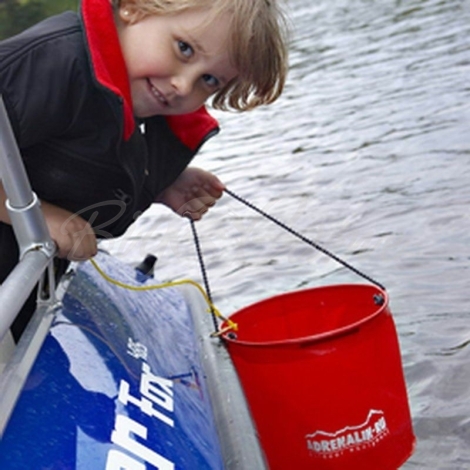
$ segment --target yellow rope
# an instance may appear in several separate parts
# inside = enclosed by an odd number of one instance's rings
[[[93,257],[90,261],[97,271],[104,279],[112,284],[125,289],[136,291],[144,291],[177,286],[185,284],[189,284],[192,285],[198,289],[204,298],[209,307],[207,311],[209,313],[213,312],[218,317],[227,323],[227,327],[220,331],[212,334],[211,336],[218,336],[229,330],[238,330],[238,324],[223,316],[217,308],[213,305],[204,289],[196,282],[190,279],[175,281],[171,281],[155,285],[141,286],[136,286],[124,283],[109,276],[101,268]]]

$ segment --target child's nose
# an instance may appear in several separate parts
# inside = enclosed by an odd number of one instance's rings
[[[190,94],[193,88],[193,81],[191,77],[186,74],[181,74],[174,76],[172,81],[172,85],[176,92],[180,96],[186,96]]]

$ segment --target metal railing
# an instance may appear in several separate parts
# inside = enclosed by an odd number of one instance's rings
[[[19,247],[19,262],[0,286],[0,341],[5,336],[22,307],[39,281],[38,306],[0,376],[0,440],[4,431],[26,379],[52,323],[57,302],[55,292],[55,283],[52,260],[56,252],[56,247],[49,234],[37,196],[33,193],[8,117],[2,96],[0,94],[0,177],[6,196],[6,207]],[[48,274],[48,282],[47,293],[45,287],[45,274]]]
[[[56,247],[50,236],[40,208],[40,203],[37,197],[33,192],[9,121],[3,99],[0,94],[0,175],[7,198],[6,205],[12,226],[19,246],[20,258],[17,265],[0,287],[0,340],[4,337],[25,302],[55,255]]]

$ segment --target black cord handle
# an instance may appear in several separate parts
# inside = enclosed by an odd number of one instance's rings
[[[237,200],[279,226],[298,238],[336,261],[360,276],[381,288],[382,290],[386,290],[384,286],[377,281],[356,268],[326,249],[296,231],[274,217],[268,214],[248,201],[229,190],[225,187],[225,192]]]
[[[213,307],[213,302],[206,269],[202,254],[198,235],[196,229],[194,221],[189,214],[187,217],[189,219],[193,235],[194,242],[199,262],[201,272],[207,296],[210,302],[210,306],[211,314],[213,320],[213,324],[216,332],[218,332],[219,328],[217,317]]]

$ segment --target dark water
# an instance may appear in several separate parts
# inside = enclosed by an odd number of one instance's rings
[[[289,82],[284,96],[274,106],[244,115],[217,114],[224,129],[221,135],[208,144],[198,159],[198,164],[217,173],[229,188],[383,283],[388,289],[400,341],[415,431],[418,439],[417,449],[404,469],[462,470],[470,468],[470,172],[470,2],[466,0],[289,0],[293,32]],[[226,195],[197,227],[215,303],[226,315],[256,300],[293,289],[346,282],[361,282],[360,278]],[[149,252],[159,255],[159,278],[201,278],[188,222],[154,207],[121,239],[107,245],[117,256],[134,264]]]

